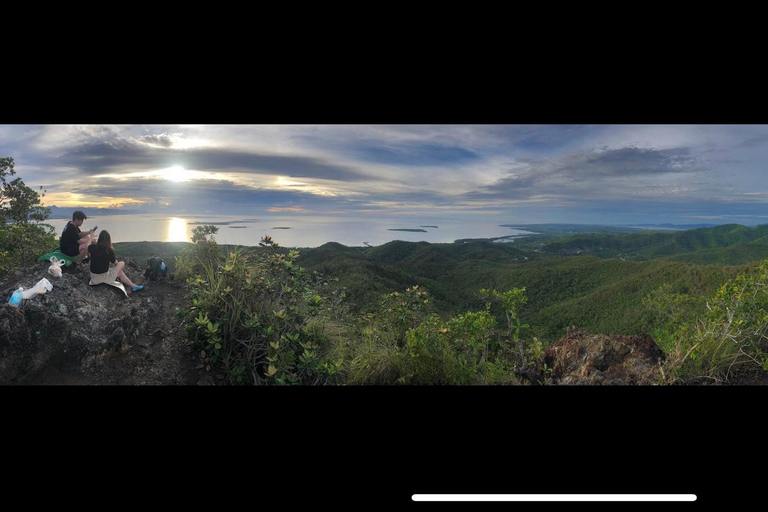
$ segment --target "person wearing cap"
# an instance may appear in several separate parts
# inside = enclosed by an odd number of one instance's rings
[[[88,245],[96,243],[96,238],[92,236],[95,232],[94,228],[88,231],[81,231],[80,227],[87,218],[84,212],[78,210],[73,213],[72,221],[68,222],[64,229],[60,238],[60,248],[61,252],[69,256],[77,256],[77,265],[81,264],[84,256],[88,253]]]

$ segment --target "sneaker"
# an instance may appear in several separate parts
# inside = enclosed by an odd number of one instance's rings
[[[144,288],[143,285],[138,285],[132,288],[132,292],[136,292],[142,290]]]

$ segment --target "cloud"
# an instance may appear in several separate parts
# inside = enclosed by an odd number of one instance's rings
[[[371,180],[370,176],[345,166],[311,157],[264,154],[235,149],[217,148],[206,148],[178,150],[167,146],[170,140],[166,137],[146,137],[140,142],[118,138],[106,141],[93,141],[79,145],[68,150],[57,159],[60,165],[77,168],[81,172],[88,174],[100,174],[119,171],[132,172],[143,170],[153,170],[175,166],[180,166],[186,169],[216,172],[230,171],[278,175],[300,178],[302,177],[327,180],[352,181],[360,181]],[[161,144],[160,147],[144,144],[148,141]]]
[[[654,186],[662,184],[667,190],[670,183],[662,181],[672,176],[684,177],[689,181],[692,175],[702,175],[710,170],[705,163],[685,148],[658,150],[647,148],[627,147],[618,149],[605,149],[575,152],[549,158],[534,158],[520,159],[508,164],[509,168],[505,176],[491,185],[469,194],[474,197],[489,196],[520,198],[536,195],[595,197],[630,195],[648,193]]]
[[[76,201],[99,194],[114,202],[139,198],[160,209],[161,201],[192,212],[200,208],[277,209],[288,212],[347,211],[468,211],[531,212],[553,222],[552,211],[574,222],[582,214],[595,216],[631,210],[645,216],[681,214],[707,215],[706,205],[717,215],[757,215],[768,206],[768,179],[763,166],[768,154],[768,127],[745,125],[521,125],[143,125],[0,125],[0,156],[15,156],[17,171],[29,186],[47,185],[50,194],[45,198],[65,201],[69,190]],[[176,166],[192,172],[185,183],[137,177]],[[116,177],[132,175],[131,179],[94,178],[104,173]],[[213,173],[222,180],[199,181]]]
[[[125,180],[116,180],[101,178],[77,188],[77,193],[92,199],[103,197],[120,197],[137,199],[145,202],[144,208],[150,211],[169,210],[178,211],[185,210],[192,211],[199,210],[204,212],[223,211],[223,205],[228,213],[241,212],[256,212],[268,208],[298,208],[321,209],[335,208],[346,203],[345,199],[334,198],[293,190],[256,189],[224,180],[197,180],[181,183],[175,183],[153,178]]]
[[[671,173],[698,172],[704,170],[703,163],[691,154],[689,148],[658,150],[650,148],[627,147],[618,149],[603,149],[572,153],[544,160],[524,160],[520,163],[527,163],[536,174],[544,176],[561,176],[573,181],[630,177],[645,175],[652,176]]]
[[[168,148],[173,146],[173,135],[164,133],[163,134],[149,135],[144,135],[137,137],[137,141],[152,146],[156,146]]]

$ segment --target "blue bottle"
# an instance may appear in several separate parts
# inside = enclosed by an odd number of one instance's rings
[[[22,294],[23,288],[19,288],[18,290],[14,291],[10,298],[9,302],[12,306],[17,307],[21,304],[22,300]]]

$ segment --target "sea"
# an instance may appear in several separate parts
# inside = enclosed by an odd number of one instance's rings
[[[506,237],[500,241],[509,242],[518,237],[533,234],[528,231],[498,226],[509,221],[495,223],[486,220],[454,218],[444,219],[424,219],[364,217],[300,216],[263,216],[255,217],[212,215],[180,215],[174,216],[151,214],[117,215],[90,215],[80,229],[87,230],[97,226],[97,231],[108,230],[113,242],[161,241],[170,242],[192,240],[192,231],[195,227],[208,224],[220,228],[214,237],[219,244],[255,246],[267,235],[283,247],[318,247],[329,242],[336,242],[346,246],[377,246],[395,240],[437,243],[453,243],[456,239]],[[69,219],[48,219],[44,222],[53,226],[58,237]],[[423,231],[398,231],[402,229]]]

